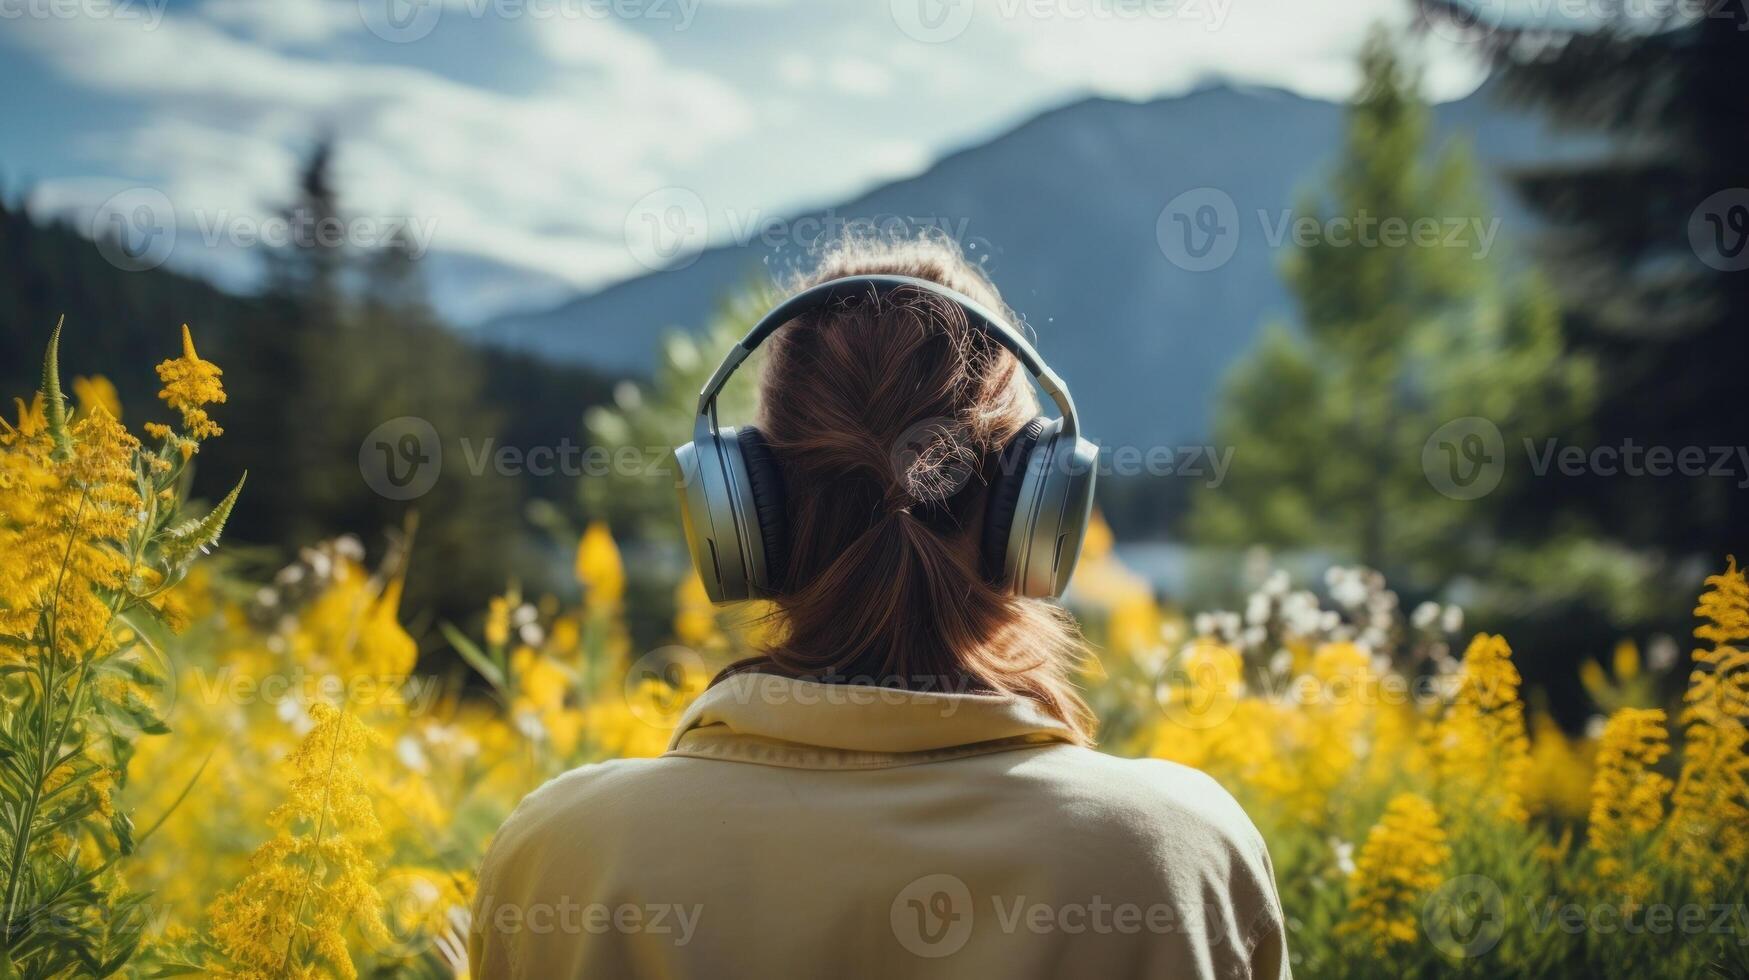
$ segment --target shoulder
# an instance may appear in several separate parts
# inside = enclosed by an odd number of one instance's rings
[[[1115,837],[1134,847],[1155,852],[1170,852],[1178,858],[1201,853],[1216,861],[1244,863],[1255,874],[1271,874],[1266,845],[1258,829],[1235,798],[1215,780],[1199,770],[1164,760],[1114,757],[1091,749],[1066,746],[1036,754],[1033,774],[1049,785],[1051,793],[1065,802],[1065,815],[1081,829]]]
[[[575,843],[578,827],[589,827],[592,835],[611,831],[618,826],[635,827],[638,819],[636,812],[647,794],[640,788],[652,778],[660,778],[659,759],[616,759],[579,767],[555,777],[526,795],[493,836],[479,872],[482,883],[510,867],[540,860],[568,842]],[[575,848],[565,848],[566,853],[575,853]]]

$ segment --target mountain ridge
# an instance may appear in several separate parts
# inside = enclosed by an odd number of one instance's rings
[[[877,218],[904,230],[943,226],[987,272],[1077,394],[1091,430],[1108,444],[1169,445],[1207,438],[1212,403],[1226,371],[1268,322],[1294,322],[1292,305],[1276,270],[1287,249],[1269,231],[1306,193],[1322,186],[1341,141],[1343,106],[1282,90],[1215,84],[1178,96],[1141,102],[1091,96],[1054,106],[989,139],[949,152],[921,173],[873,187],[840,204],[802,209],[760,226],[784,230],[774,248],[758,235],[705,248],[666,270],[636,276],[547,308],[496,317],[475,334],[481,340],[609,370],[647,371],[662,330],[701,328],[725,297],[762,277],[777,279],[806,265],[816,243],[797,228]],[[1507,241],[1524,237],[1530,221],[1500,184],[1502,167],[1549,158],[1564,146],[1538,122],[1493,105],[1487,85],[1474,94],[1432,107],[1431,145],[1437,149],[1453,134],[1469,135],[1485,195]],[[1206,272],[1183,267],[1195,262],[1170,254],[1157,226],[1169,201],[1201,187],[1225,193],[1239,222],[1230,260]]]

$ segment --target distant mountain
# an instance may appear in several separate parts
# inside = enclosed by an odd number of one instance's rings
[[[1342,138],[1342,105],[1276,91],[1219,87],[1142,104],[1090,98],[1046,112],[989,142],[951,154],[920,175],[883,186],[842,205],[798,215],[786,227],[807,230],[854,218],[942,227],[978,258],[1036,336],[1043,352],[1073,387],[1091,433],[1104,444],[1150,446],[1206,438],[1215,397],[1224,374],[1270,319],[1291,321],[1293,312],[1277,270],[1291,244],[1278,238],[1281,216],[1307,191],[1323,187]],[[656,339],[665,328],[699,328],[728,294],[805,259],[808,237],[743,235],[750,243],[718,246],[657,271],[545,309],[500,317],[479,328],[480,339],[606,370],[638,372],[651,366]],[[1435,108],[1436,138],[1462,134],[1471,140],[1502,227],[1493,249],[1522,236],[1528,220],[1497,179],[1501,166],[1547,159],[1566,146],[1534,120],[1497,107],[1483,92]],[[1238,239],[1231,260],[1211,271],[1189,271],[1169,259],[1155,230],[1164,207],[1181,193],[1208,186],[1229,195],[1237,212]],[[1182,233],[1169,219],[1166,235]]]

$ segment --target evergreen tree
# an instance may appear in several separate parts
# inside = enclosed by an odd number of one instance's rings
[[[1598,153],[1521,170],[1514,177],[1519,196],[1547,224],[1538,253],[1560,291],[1573,343],[1599,361],[1601,397],[1580,436],[1593,446],[1736,447],[1749,431],[1749,401],[1741,397],[1741,369],[1749,360],[1749,167],[1749,100],[1744,100],[1743,68],[1749,64],[1749,13],[1742,4],[1677,5],[1669,18],[1651,19],[1635,4],[1605,3],[1579,22],[1544,16],[1532,22],[1481,15],[1474,0],[1422,0],[1427,16],[1468,22],[1498,70],[1505,99],[1539,110],[1570,131],[1601,138]],[[1598,532],[1641,553],[1643,562],[1711,563],[1719,553],[1741,548],[1749,519],[1749,492],[1738,486],[1745,473],[1724,476],[1633,479],[1596,475],[1574,481],[1558,502],[1527,511],[1526,520],[1584,516]]]
[[[1235,450],[1227,483],[1197,496],[1192,526],[1208,542],[1319,549],[1343,560],[1357,560],[1427,587],[1474,563],[1490,549],[1488,527],[1512,491],[1469,499],[1440,492],[1424,465],[1424,448],[1447,423],[1470,417],[1486,419],[1510,446],[1516,433],[1544,431],[1584,400],[1588,371],[1561,346],[1556,308],[1534,279],[1508,284],[1481,240],[1490,220],[1475,191],[1467,152],[1455,142],[1429,161],[1426,151],[1428,116],[1415,72],[1398,57],[1388,36],[1375,31],[1360,56],[1364,84],[1348,110],[1345,148],[1328,194],[1306,196],[1296,214],[1321,230],[1287,258],[1284,273],[1300,306],[1301,329],[1274,326],[1230,376],[1217,417],[1216,441]],[[1445,238],[1453,220],[1466,223],[1461,247]],[[1414,237],[1416,227],[1438,230],[1433,239]]]

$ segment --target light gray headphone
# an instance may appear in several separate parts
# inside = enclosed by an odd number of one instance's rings
[[[1063,414],[1059,419],[1032,418],[1003,450],[989,490],[981,548],[987,577],[1014,594],[1031,597],[1059,597],[1066,588],[1078,558],[1092,509],[1097,447],[1080,436],[1075,408],[1065,385],[1015,328],[972,298],[931,281],[896,275],[865,275],[829,280],[792,296],[767,313],[729,353],[701,390],[692,441],[675,449],[680,479],[681,511],[688,548],[711,602],[724,603],[770,594],[782,584],[787,555],[785,495],[780,465],[756,427],[717,426],[716,396],[736,369],[767,336],[797,317],[847,299],[880,297],[901,289],[924,291],[957,304],[973,324],[1017,357]]]

